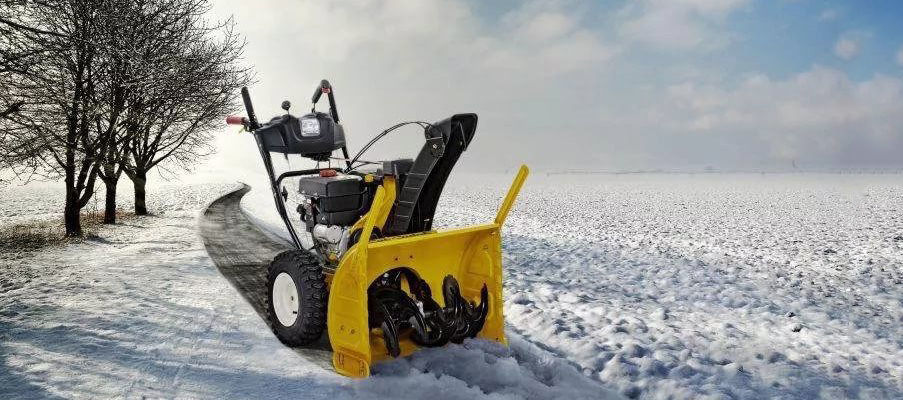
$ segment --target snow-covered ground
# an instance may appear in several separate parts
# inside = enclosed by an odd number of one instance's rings
[[[377,366],[370,380],[350,380],[334,374],[279,343],[249,303],[223,278],[208,257],[197,234],[197,217],[206,204],[229,190],[230,185],[169,185],[153,192],[149,207],[155,216],[130,219],[98,231],[96,238],[45,248],[37,252],[0,253],[0,399],[91,398],[201,398],[422,399],[497,399],[618,398],[617,394],[582,373],[574,364],[555,356],[513,333],[508,348],[479,340],[437,349],[428,349],[413,356]],[[24,220],[26,215],[58,216],[51,205],[60,193],[51,187],[42,195],[32,195],[33,187],[9,187],[4,191],[1,227]]]
[[[182,205],[165,207],[162,200],[152,203],[157,216],[137,219],[104,230],[100,239],[50,248],[38,253],[3,254],[0,277],[0,398],[142,398],[253,396],[255,386],[273,386],[288,394],[329,393],[328,376],[309,377],[310,365],[280,344],[269,340],[269,332],[260,328],[260,320],[239,296],[224,295],[232,290],[210,263],[197,237],[193,218],[207,197],[221,191],[224,187],[189,187],[169,194]],[[283,368],[275,374],[269,360],[285,362]]]
[[[903,398],[903,175],[784,174],[721,174],[535,175],[530,178],[505,228],[506,288],[505,309],[510,332],[575,363],[588,376],[635,398]],[[459,226],[491,220],[512,176],[458,175],[447,187],[436,213],[438,226]],[[278,234],[282,232],[269,193],[262,189],[247,196],[243,208],[262,226]]]
[[[0,398],[108,397],[296,398],[603,398],[608,388],[638,398],[903,398],[903,177],[896,175],[774,174],[630,175],[532,175],[504,229],[506,310],[511,346],[506,349],[481,341],[419,352],[412,357],[377,366],[373,380],[353,381],[339,377],[278,343],[254,311],[215,269],[196,234],[196,218],[206,204],[232,186],[171,184],[151,193],[152,217],[132,219],[98,232],[99,238],[22,253],[0,253]],[[493,216],[511,175],[454,175],[440,203],[436,224],[451,227],[487,221]],[[35,217],[57,217],[58,188],[6,187],[0,197],[0,228]],[[268,189],[258,180],[242,206],[256,223],[281,235]]]

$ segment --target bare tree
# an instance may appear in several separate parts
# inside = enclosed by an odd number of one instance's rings
[[[130,82],[129,71],[130,58],[129,54],[131,49],[127,41],[131,36],[127,29],[114,30],[105,38],[110,41],[104,44],[111,50],[107,55],[108,59],[106,78],[102,84],[105,88],[97,92],[101,93],[97,100],[98,104],[103,108],[103,112],[96,115],[93,128],[98,136],[110,138],[104,151],[97,155],[97,172],[105,186],[105,204],[104,223],[116,223],[116,201],[117,185],[121,172],[121,166],[124,162],[123,158],[125,154],[124,149],[127,139],[121,135],[120,120],[125,110],[127,93]],[[131,26],[126,24],[118,27]]]
[[[232,20],[209,22],[206,17],[210,8],[209,0],[0,0],[0,112],[0,168],[12,169],[17,175],[64,178],[66,191],[64,216],[67,236],[82,235],[80,212],[93,195],[97,177],[106,185],[105,222],[116,222],[116,187],[123,172],[135,183],[135,213],[146,214],[146,185],[148,172],[159,166],[187,169],[201,157],[212,152],[211,135],[221,118],[233,108],[238,87],[250,83],[249,69],[238,66],[245,44],[233,30]]]
[[[116,223],[117,204],[116,200],[118,183],[129,155],[128,146],[130,142],[129,117],[133,114],[129,109],[130,99],[146,87],[153,84],[152,75],[145,72],[146,64],[152,61],[145,56],[153,51],[154,43],[161,33],[158,25],[153,22],[157,17],[154,6],[161,2],[139,0],[125,4],[119,9],[109,11],[114,14],[117,23],[109,25],[104,38],[108,70],[104,84],[103,97],[100,102],[106,107],[105,112],[95,121],[95,129],[99,135],[112,137],[105,152],[99,155],[98,175],[105,187],[105,209],[103,223]]]
[[[98,176],[107,188],[105,222],[115,222],[117,182],[123,172],[134,182],[136,214],[147,214],[145,198],[148,171],[160,166],[186,169],[212,150],[210,138],[221,117],[233,109],[238,88],[250,82],[249,70],[239,66],[245,44],[233,30],[232,20],[209,22],[206,17],[210,7],[209,0],[0,0],[0,104],[0,169],[8,168],[18,175],[63,178],[66,190],[64,217],[67,237],[82,235],[80,211],[92,197]]]
[[[133,182],[135,198],[135,213],[139,215],[147,214],[146,191],[148,172],[161,165],[187,170],[202,157],[212,153],[212,133],[219,128],[222,117],[234,108],[239,86],[247,85],[251,80],[250,70],[238,64],[243,56],[244,42],[234,30],[233,20],[209,23],[204,17],[210,8],[208,0],[175,1],[174,18],[163,18],[161,30],[167,33],[154,46],[153,83],[132,95],[130,106],[128,156],[124,171]]]
[[[116,17],[109,12],[117,9],[125,0],[43,0],[17,3],[16,17],[20,22],[4,20],[5,24],[16,36],[17,42],[3,46],[29,58],[28,71],[18,71],[14,79],[4,78],[3,87],[21,104],[12,122],[4,122],[8,126],[0,144],[0,162],[18,173],[33,174],[63,178],[66,188],[64,218],[67,236],[82,235],[80,211],[92,197],[98,172],[98,160],[114,139],[108,130],[100,131],[96,128],[100,119],[115,120],[108,107],[98,101],[104,88],[99,82],[104,82],[110,70],[105,55],[104,36]]]
[[[24,5],[22,0],[0,0],[0,122],[4,122],[17,114],[22,108],[24,104],[22,100],[15,97],[8,83],[14,81],[19,75],[27,74],[30,58],[38,50],[24,45],[30,36],[47,34],[28,25],[21,19],[21,11]]]

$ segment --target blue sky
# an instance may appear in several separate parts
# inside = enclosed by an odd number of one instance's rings
[[[833,67],[847,72],[855,80],[867,79],[878,73],[903,77],[903,68],[895,59],[903,44],[903,1],[844,1],[826,2],[810,0],[767,0],[733,2],[738,4],[721,22],[725,34],[734,36],[730,45],[713,51],[663,51],[659,49],[636,49],[630,53],[638,59],[665,59],[676,63],[697,64],[716,63],[727,73],[738,76],[754,71],[780,79],[805,70],[815,64]],[[616,33],[618,11],[628,5],[628,1],[600,1],[596,2],[570,2],[568,6],[583,10],[580,25],[609,34]],[[469,2],[476,12],[491,23],[520,6],[524,2],[511,0]],[[846,35],[855,40],[859,48],[857,55],[848,61],[834,54],[835,43]]]
[[[219,17],[235,16],[238,30],[248,38],[248,60],[257,71],[258,83],[251,88],[263,113],[276,113],[283,98],[303,105],[313,85],[325,76],[334,83],[352,148],[395,121],[415,119],[438,120],[456,112],[477,112],[481,118],[475,146],[467,154],[471,168],[506,170],[522,162],[546,169],[584,168],[605,170],[714,168],[747,170],[786,169],[794,164],[807,168],[899,167],[903,165],[903,27],[903,2],[819,2],[808,0],[678,0],[590,1],[361,0],[310,1],[264,0],[251,4],[241,0],[217,0],[215,11]],[[413,155],[418,145],[407,133],[375,147],[374,158]],[[222,160],[254,162],[242,143],[221,144]]]
[[[736,13],[730,19],[729,24],[741,37],[736,46],[726,50],[727,54],[736,55],[737,63],[731,67],[740,74],[750,66],[777,78],[783,78],[806,69],[815,64],[829,66],[846,71],[856,80],[867,79],[878,73],[900,76],[903,69],[895,60],[896,54],[903,44],[903,2],[893,1],[856,1],[829,3],[810,1],[779,1],[752,3],[747,10]],[[838,40],[846,35],[852,35],[861,49],[856,57],[850,60],[841,59],[834,54],[834,47]]]

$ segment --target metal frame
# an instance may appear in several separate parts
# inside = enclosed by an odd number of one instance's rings
[[[248,89],[243,86],[241,93],[248,117],[244,122],[245,126],[254,136],[269,179],[273,196],[279,215],[287,229],[294,245],[298,249],[304,249],[297,232],[288,216],[284,198],[282,194],[282,183],[285,178],[299,176],[319,174],[323,170],[334,169],[332,168],[319,168],[290,171],[284,172],[277,177],[273,167],[271,154],[265,147],[262,137],[256,132],[260,127],[250,97]],[[334,105],[334,99],[330,87],[329,92],[330,103]],[[337,119],[337,112],[333,111],[333,117]],[[347,150],[343,145],[343,150],[347,157]],[[328,82],[324,81],[327,86]]]

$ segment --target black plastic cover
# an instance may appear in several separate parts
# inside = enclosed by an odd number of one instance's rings
[[[287,114],[273,119],[254,132],[260,137],[265,151],[287,154],[297,154],[317,160],[326,160],[332,152],[345,146],[345,140],[344,131],[341,125],[333,121],[332,117],[325,113],[315,112],[298,118]],[[319,122],[320,130],[319,135],[311,136],[303,136],[301,129],[301,119],[315,119]]]
[[[310,197],[316,208],[314,216],[316,223],[331,225],[340,225],[344,226],[353,224],[369,207],[369,203],[366,190],[360,177],[355,175],[339,175],[332,177],[324,177],[316,176],[299,179],[299,190],[302,195]]]
[[[401,184],[413,165],[413,159],[395,159],[397,160],[383,161],[382,167],[379,174],[386,175],[392,175],[396,177],[399,184]]]
[[[460,156],[468,147],[474,136],[478,119],[477,114],[457,114],[447,119],[435,123],[425,129],[426,142],[414,162],[401,185],[387,231],[394,235],[427,231],[432,229],[432,221],[439,198],[450,173]]]

